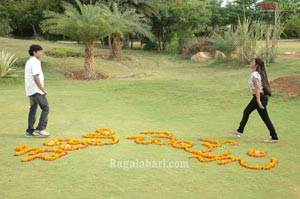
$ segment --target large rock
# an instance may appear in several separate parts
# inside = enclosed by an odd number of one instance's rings
[[[212,54],[209,52],[198,52],[198,53],[192,56],[191,59],[193,61],[205,61],[212,58]]]

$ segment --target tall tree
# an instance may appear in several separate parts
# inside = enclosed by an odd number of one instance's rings
[[[229,14],[227,10],[226,12],[226,8],[221,6],[223,1],[221,0],[211,0],[208,5],[208,7],[211,11],[211,15],[209,24],[208,24],[211,29],[214,30],[219,27],[221,27],[227,25],[228,19],[229,18],[228,14]]]
[[[134,9],[136,13],[143,15],[147,18],[149,18],[155,14],[155,8],[156,4],[155,0],[150,1],[148,0],[100,0],[100,2],[102,2],[106,4],[112,9],[113,9],[113,4],[117,4],[118,6],[119,12],[125,12],[125,10],[129,8]],[[124,33],[122,40],[123,46],[123,48],[129,48],[129,43],[131,39],[131,49],[133,45],[133,37],[136,36],[131,33]],[[110,39],[109,41],[109,45],[111,48]]]
[[[94,65],[94,42],[108,35],[111,31],[110,29],[111,27],[109,23],[109,16],[105,9],[98,4],[94,5],[90,4],[87,5],[83,4],[78,0],[76,0],[77,7],[69,3],[63,3],[64,13],[61,14],[59,13],[48,11],[45,15],[47,19],[41,23],[41,27],[44,32],[48,32],[54,34],[59,34],[64,35],[70,38],[80,42],[84,43],[85,47],[85,58],[84,63],[85,77],[90,79],[95,78],[97,74]]]
[[[40,21],[43,19],[43,11],[46,10],[52,9],[56,10],[59,6],[62,0],[17,0],[19,1],[11,0],[1,0],[0,13],[2,16],[2,18],[6,18],[9,22],[14,31],[14,34],[20,36],[39,36],[40,31],[39,26]]]
[[[292,32],[293,33],[300,39],[300,13],[295,13],[295,15],[294,13],[288,21],[287,20],[286,28],[287,30]]]
[[[174,35],[178,35],[180,44],[183,44],[184,41],[195,35],[195,34],[204,30],[208,24],[211,13],[211,10],[207,9],[208,1],[189,1],[180,0],[176,1],[171,1],[165,2],[161,5],[157,11],[155,16],[152,17],[152,31],[157,39],[157,45],[159,50],[165,50],[167,43],[171,40]]]
[[[143,0],[122,0],[119,2],[119,6],[121,10],[123,10],[129,8],[135,9],[136,12],[143,15],[147,18],[149,18],[155,14],[155,1]],[[123,44],[123,48],[129,48],[129,42],[131,39],[131,49],[133,46],[133,35],[129,33],[125,33],[124,36]]]
[[[111,54],[111,58],[120,58],[121,56],[121,52],[122,44],[121,40],[124,35],[124,34],[128,33],[139,34],[149,38],[152,39],[153,37],[150,30],[151,27],[148,25],[147,21],[144,16],[145,15],[137,14],[134,9],[127,9],[123,12],[120,11],[117,4],[113,2],[112,9],[108,9],[109,14],[108,23],[109,21],[111,27],[110,34],[112,42]]]

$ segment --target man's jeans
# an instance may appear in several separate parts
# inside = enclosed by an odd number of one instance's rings
[[[42,111],[39,121],[39,123],[36,129],[40,131],[46,129],[48,121],[48,116],[50,109],[48,102],[48,101],[45,95],[42,95],[38,93],[33,94],[35,95],[29,96],[30,104],[30,110],[28,116],[28,128],[26,131],[31,133],[35,130],[34,127],[34,126],[36,119],[37,108],[38,106],[39,105]]]

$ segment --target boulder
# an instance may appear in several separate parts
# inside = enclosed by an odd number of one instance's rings
[[[192,56],[191,59],[193,61],[205,61],[212,58],[212,54],[209,52],[198,52],[198,53]]]

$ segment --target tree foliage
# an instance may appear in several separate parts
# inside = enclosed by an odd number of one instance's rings
[[[215,51],[217,50],[223,52],[226,56],[226,57],[229,61],[232,57],[232,54],[236,51],[237,47],[234,36],[234,33],[228,31],[223,34],[225,35],[216,34],[208,41],[212,43],[208,48]]]
[[[63,3],[64,13],[59,13],[51,11],[45,12],[45,16],[46,20],[41,23],[41,27],[44,32],[48,32],[54,34],[59,34],[64,35],[72,39],[86,43],[100,39],[105,36],[109,34],[109,29],[108,16],[103,8],[99,4],[95,5],[88,4],[88,5],[83,4],[76,0],[78,8],[69,3]]]
[[[165,50],[167,43],[171,41],[175,34],[179,36],[180,47],[186,39],[187,40],[192,37],[197,33],[203,31],[206,27],[209,21],[210,14],[210,10],[206,9],[207,3],[206,1],[178,1],[174,2],[166,2],[156,11],[156,15],[151,18],[152,22],[152,33],[156,36],[157,42],[157,46],[159,50]]]
[[[135,9],[130,9],[130,8],[123,11],[123,12],[119,10],[118,6],[115,2],[114,4],[113,2],[112,9],[107,9],[108,14],[109,16],[108,20],[110,28],[109,31],[111,35],[112,43],[111,57],[114,58],[120,58],[121,54],[121,38],[125,36],[123,35],[127,33],[135,34],[139,34],[148,38],[153,39],[153,35],[150,31],[151,27],[149,26],[147,21],[144,15],[136,13]]]
[[[300,39],[300,13],[295,13],[295,15],[294,13],[288,21],[287,20],[286,26],[285,28],[289,31],[291,31],[293,33]]]
[[[40,33],[39,26],[40,21],[43,19],[43,11],[51,9],[56,11],[60,6],[61,0],[17,0],[19,1],[11,0],[2,0],[0,8],[0,17],[4,18],[9,19],[9,24],[13,29],[15,35],[24,36],[30,36],[32,35],[39,36]]]
[[[69,3],[63,3],[64,13],[60,13],[49,11],[45,13],[46,20],[41,23],[41,27],[44,32],[48,32],[54,34],[59,34],[64,35],[74,40],[82,42],[85,44],[85,59],[84,63],[85,77],[88,78],[96,78],[97,73],[94,67],[94,42],[109,34],[111,31],[109,22],[109,17],[108,8],[104,8],[98,4],[94,5],[90,4],[83,4],[78,0],[76,0],[77,7]]]

